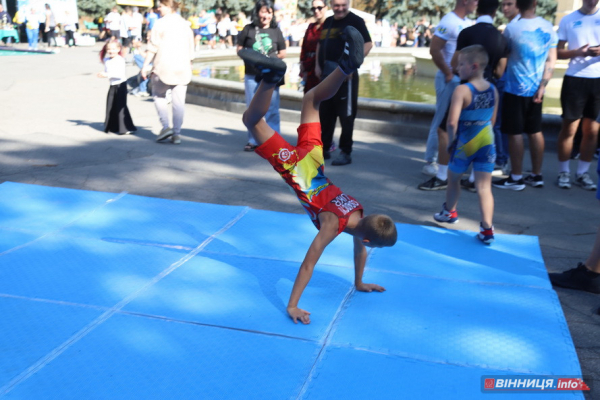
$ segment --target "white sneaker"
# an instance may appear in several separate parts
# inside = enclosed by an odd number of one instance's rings
[[[435,176],[436,176],[438,171],[438,167],[436,163],[432,162],[428,162],[423,166],[422,171],[423,174],[434,177]]]
[[[181,144],[181,139],[179,134],[174,134],[171,138],[171,142],[174,144]]]
[[[569,172],[563,171],[559,173],[557,180],[557,185],[561,188],[568,189],[571,187],[570,174]]]
[[[576,175],[575,183],[583,188],[587,190],[596,190],[597,188],[596,184],[594,184],[594,183],[587,172],[582,174],[581,175],[577,174]]]
[[[167,127],[168,128],[163,128],[159,134],[156,140],[158,142],[162,141],[170,137],[174,134],[173,130],[171,128]]]

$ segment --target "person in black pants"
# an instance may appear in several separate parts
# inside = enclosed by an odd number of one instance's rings
[[[347,80],[333,97],[321,103],[319,111],[322,130],[322,138],[325,160],[331,157],[329,151],[333,140],[333,136],[337,119],[339,118],[342,128],[339,146],[341,151],[337,158],[333,160],[331,165],[346,165],[352,163],[351,154],[352,150],[354,121],[356,117],[359,81],[358,73],[354,72]],[[344,40],[342,33],[345,27],[352,26],[358,30],[364,39],[364,57],[368,54],[373,46],[372,41],[363,19],[349,11],[349,0],[331,0],[331,7],[334,14],[324,21],[320,39],[317,49],[317,61],[315,71],[316,75],[322,80],[337,67],[337,61],[344,51]]]

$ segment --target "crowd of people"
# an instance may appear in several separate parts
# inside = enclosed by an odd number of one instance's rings
[[[461,187],[478,194],[481,217],[479,239],[487,245],[494,241],[492,188],[522,191],[527,185],[541,189],[545,184],[542,171],[545,144],[542,129],[542,100],[557,59],[570,59],[561,94],[563,124],[558,139],[559,169],[556,180],[557,186],[567,189],[573,184],[591,191],[598,188],[588,173],[597,147],[600,112],[600,16],[597,0],[584,0],[581,8],[564,18],[556,31],[549,22],[536,15],[536,0],[457,0],[455,7],[434,29],[422,18],[416,25],[413,40],[416,46],[429,46],[432,59],[438,69],[435,79],[436,107],[426,144],[424,173],[432,176],[418,187],[426,191],[446,190],[446,200],[433,219],[443,223],[458,223],[457,205]],[[263,59],[277,60],[280,69],[289,46],[301,46],[300,71],[306,96],[335,72],[335,87],[319,99],[317,107],[323,163],[331,157],[331,165],[349,165],[352,161],[353,133],[357,107],[359,76],[354,68],[339,76],[340,61],[348,51],[348,31],[360,36],[360,57],[365,58],[374,47],[391,44],[387,34],[396,45],[409,44],[406,28],[388,27],[379,20],[372,28],[349,9],[349,0],[312,0],[312,22],[292,21],[288,24],[278,16],[272,0],[259,0],[248,20],[244,14],[233,18],[220,10],[210,14],[203,10],[184,19],[177,12],[177,3],[172,0],[161,0],[158,10],[161,18],[154,18],[152,9],[143,18],[134,7],[120,14],[114,10],[103,19],[112,43],[119,40],[124,49],[136,42],[142,81],[146,81],[151,70],[152,93],[162,127],[157,140],[180,144],[186,86],[191,78],[190,62],[203,42],[208,48],[235,46],[244,61],[246,103],[250,110],[259,90],[268,107],[260,111],[269,132],[280,132],[279,89],[284,80],[269,81],[268,90],[260,89],[265,79],[272,79]],[[105,75],[111,79],[107,110],[107,129],[129,134],[135,129],[123,100],[122,75],[115,77],[110,73],[116,52],[108,46]],[[551,278],[555,284],[600,293],[600,237],[587,264]],[[244,151],[258,151],[263,141],[256,137],[255,124],[248,124],[248,137]],[[578,126],[582,133],[575,175],[571,176],[570,163]],[[498,8],[509,21],[502,33],[493,25]],[[531,173],[524,174],[525,134],[531,155]],[[334,131],[338,120],[342,126],[337,157],[331,156],[335,149]],[[169,123],[167,103],[172,103],[173,121]],[[139,45],[145,39],[149,49],[142,54]],[[504,179],[492,180],[494,174],[506,175]],[[145,19],[147,35],[143,35],[141,24]],[[468,17],[474,12],[478,16],[475,22]],[[330,7],[334,14],[325,17]]]

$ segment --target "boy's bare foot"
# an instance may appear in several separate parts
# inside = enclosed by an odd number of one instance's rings
[[[244,48],[239,51],[238,54],[245,62],[252,65],[261,72],[263,79],[266,83],[278,83],[285,74],[287,67],[284,61],[276,57],[272,58],[253,50]]]
[[[364,61],[364,39],[358,30],[352,26],[348,26],[342,31],[341,38],[345,41],[343,54],[338,61],[338,63],[344,74],[349,75],[356,71]]]

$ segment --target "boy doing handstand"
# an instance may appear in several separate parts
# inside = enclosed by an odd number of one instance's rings
[[[354,238],[355,288],[360,291],[368,292],[385,290],[382,286],[361,282],[368,252],[365,247],[378,247],[393,246],[397,239],[396,226],[389,216],[381,215],[363,216],[363,207],[353,198],[345,194],[323,174],[324,163],[319,114],[319,104],[333,96],[350,74],[355,73],[363,60],[363,38],[355,28],[347,27],[343,34],[346,41],[344,54],[339,62],[339,67],[318,85],[307,93],[303,99],[297,146],[292,146],[270,127],[263,118],[269,107],[272,92],[285,72],[286,66],[282,60],[268,57],[249,49],[243,49],[237,54],[246,61],[254,65],[262,74],[262,79],[247,110],[243,116],[243,121],[259,145],[254,151],[268,161],[294,191],[319,232],[312,242],[302,263],[294,284],[287,308],[288,313],[295,323],[299,320],[305,324],[310,323],[310,312],[298,308],[299,300],[312,275],[315,266],[327,245],[343,232],[351,234]]]
[[[449,147],[450,159],[446,201],[443,205],[442,211],[434,215],[434,219],[439,222],[455,223],[459,221],[456,209],[460,192],[460,179],[472,162],[481,214],[480,232],[477,237],[485,244],[491,244],[494,239],[494,230],[492,225],[494,201],[491,189],[491,179],[496,157],[493,128],[496,117],[498,94],[494,86],[483,78],[483,74],[488,61],[488,56],[485,48],[480,45],[472,45],[461,50],[458,57],[458,71],[460,79],[468,82],[457,87],[454,92],[452,97],[447,124],[447,130],[450,137],[456,137]]]

